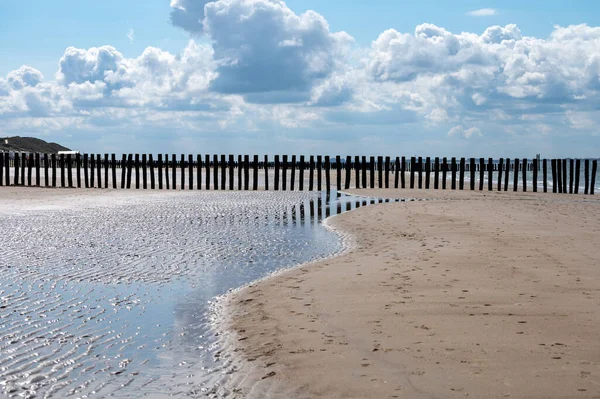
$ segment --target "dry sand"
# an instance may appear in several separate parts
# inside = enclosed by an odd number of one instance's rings
[[[556,398],[600,397],[600,201],[592,197],[560,195],[392,190],[359,190],[357,194],[403,197],[443,197],[449,200],[384,204],[364,208],[329,219],[328,223],[352,241],[349,251],[338,257],[295,268],[242,289],[224,299],[226,352],[238,367],[228,386],[238,397],[315,398],[483,398],[491,397]]]

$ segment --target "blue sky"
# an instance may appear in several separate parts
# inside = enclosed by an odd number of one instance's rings
[[[0,135],[37,136],[85,151],[137,152],[300,153],[467,156],[530,156],[538,152],[548,156],[598,156],[600,145],[600,27],[600,3],[593,1],[428,1],[410,2],[386,0],[329,1],[315,0],[190,0],[18,1],[0,1]]]

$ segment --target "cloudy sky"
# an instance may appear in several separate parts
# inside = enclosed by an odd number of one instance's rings
[[[600,157],[600,1],[502,1],[298,0],[111,0],[98,1],[64,0],[1,0],[0,5],[0,136],[35,136],[87,152],[135,152],[384,155],[531,157],[537,153],[547,156]]]

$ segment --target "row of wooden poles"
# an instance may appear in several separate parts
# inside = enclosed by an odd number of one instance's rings
[[[12,184],[17,185],[32,185],[33,172],[35,168],[35,186],[40,186],[41,180],[40,168],[44,168],[45,187],[57,187],[57,169],[60,169],[60,187],[102,187],[102,175],[106,189],[109,185],[109,171],[112,175],[112,188],[117,188],[117,168],[121,174],[120,188],[131,189],[133,175],[136,189],[177,189],[177,173],[179,169],[181,189],[185,187],[187,169],[188,189],[201,189],[203,180],[202,169],[205,170],[204,183],[207,190],[211,188],[211,167],[213,178],[212,182],[215,190],[234,190],[234,177],[237,170],[237,190],[249,190],[250,171],[253,175],[252,190],[258,190],[259,168],[264,170],[264,189],[269,190],[269,169],[274,169],[274,190],[287,190],[287,175],[290,171],[290,190],[295,190],[296,170],[299,172],[298,189],[303,191],[305,170],[309,173],[308,190],[313,191],[316,173],[316,190],[331,190],[331,170],[336,171],[336,188],[348,189],[354,171],[356,188],[376,188],[375,174],[379,175],[377,188],[390,188],[390,174],[394,175],[393,188],[407,188],[405,173],[410,172],[409,188],[430,189],[432,179],[434,189],[447,189],[447,175],[451,173],[450,188],[464,190],[466,172],[470,178],[470,190],[475,190],[476,174],[479,173],[479,190],[484,190],[484,178],[486,172],[488,190],[493,190],[495,171],[497,176],[497,191],[507,191],[509,187],[509,172],[513,171],[513,192],[518,190],[519,171],[522,172],[522,190],[527,192],[527,171],[533,172],[532,191],[538,192],[538,172],[542,173],[541,177],[543,192],[548,192],[548,162],[551,168],[552,193],[579,193],[581,159],[567,159],[535,160],[502,158],[495,164],[491,158],[486,159],[464,158],[433,158],[411,157],[408,164],[405,157],[383,157],[347,156],[344,161],[338,155],[334,159],[327,156],[299,156],[275,156],[272,163],[265,154],[264,161],[259,161],[259,156],[238,155],[236,163],[234,155],[206,156],[181,155],[178,162],[176,155],[158,154],[156,161],[151,154],[123,154],[119,161],[114,154],[104,154],[103,158],[98,154],[15,154],[12,160],[7,153],[0,153],[0,185],[10,185],[10,167],[14,169]],[[584,159],[584,194],[594,194],[597,160]],[[321,180],[325,171],[325,183]]]

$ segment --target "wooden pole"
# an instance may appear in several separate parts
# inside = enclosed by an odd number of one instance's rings
[[[4,152],[0,152],[0,186],[3,186],[4,184]],[[7,157],[9,156],[7,152]]]
[[[15,152],[14,155],[14,167],[15,171],[14,178],[14,185],[19,185],[19,176],[20,170],[19,172],[20,160],[20,156],[18,152]]]
[[[160,154],[159,152],[157,161],[158,177],[158,186],[159,190],[163,190],[163,157],[161,153]]]
[[[78,188],[81,188],[82,183],[81,180],[81,156],[78,152],[75,156],[76,178]],[[36,156],[36,185],[39,186],[40,184],[39,176],[40,158],[39,153],[37,153]]]
[[[580,159],[576,159],[575,174],[575,178],[574,193],[577,194],[579,193],[580,172],[581,166]]]
[[[128,154],[127,159],[127,167],[126,188],[129,189],[131,188],[132,171],[133,163],[132,154]],[[93,168],[92,171],[91,175],[93,178]],[[92,156],[93,158],[93,153]]]
[[[302,155],[300,157],[300,163],[299,182],[299,190],[302,191],[304,190],[304,179],[305,161],[305,157],[306,156]]]
[[[286,155],[282,155],[282,182],[281,187],[282,185],[282,191],[286,191],[287,189],[287,178],[288,160],[288,156]]]
[[[218,177],[219,169],[219,161],[218,156],[217,154],[213,154],[213,182],[214,190],[219,190],[219,175]],[[221,187],[222,190],[225,187]]]
[[[112,188],[115,189],[117,188],[117,183],[116,164],[116,154],[112,153],[111,155],[111,159],[112,179]],[[151,177],[154,178],[154,176]]]
[[[280,160],[279,155],[275,155],[274,158],[274,166],[275,170],[274,183],[274,190],[277,191],[279,190],[280,181]]]
[[[65,174],[65,156],[64,154],[60,154],[60,174],[61,186],[63,189],[66,185]],[[26,158],[22,160],[23,164],[24,166],[25,164]]]
[[[322,191],[322,170],[323,166],[322,161],[322,157],[321,155],[317,155],[317,183],[318,191]]]
[[[234,167],[235,159],[233,154],[229,154],[228,169],[229,167],[229,190],[232,191],[234,190]],[[266,190],[268,190],[268,181],[266,177],[265,178]],[[265,157],[265,166],[267,161],[266,156]]]
[[[28,186],[32,186],[32,178],[33,166],[34,154],[32,153],[30,153],[28,159],[28,166],[27,164],[28,170],[28,177],[27,175]],[[69,186],[72,187],[72,184]],[[70,169],[70,164],[69,167]]]
[[[533,192],[537,192],[538,178],[538,162],[537,158],[534,158],[533,161],[533,189],[532,187]]]
[[[145,153],[141,155],[142,159],[141,158],[142,172],[142,186],[145,191],[147,188],[147,156]]]
[[[155,188],[155,167],[154,163],[153,154],[149,154],[148,157],[149,168],[150,174],[150,189],[154,190]],[[114,164],[115,162],[115,154],[111,154],[111,163],[113,163],[112,169],[113,173],[113,188],[116,188],[116,173]],[[191,155],[190,158],[191,160]]]
[[[25,186],[25,172],[27,161],[27,155],[24,153],[22,153],[21,156],[21,185],[24,186]],[[64,185],[64,179],[60,182],[63,183],[63,187]],[[64,161],[63,163],[62,162],[64,168]]]
[[[268,155],[265,155],[264,158],[265,184],[265,190],[269,191],[269,166]],[[302,188],[302,181],[300,184]]]
[[[493,172],[494,168],[493,164],[493,160],[490,156],[490,158],[488,158],[488,191],[493,191]]]
[[[414,189],[415,187],[415,177],[416,161],[416,157],[412,156],[410,160],[410,189]]]
[[[185,173],[186,169],[185,160],[185,154],[180,154],[180,180],[181,190],[183,191],[185,188]]]
[[[253,190],[256,191],[258,190],[258,169],[259,157],[258,155],[254,155],[253,158]]]
[[[188,154],[188,190],[193,190],[194,182],[194,161],[193,156],[192,154]]]
[[[238,155],[238,190],[241,191],[243,186],[242,187],[243,181],[243,162],[242,155]]]
[[[377,158],[377,162],[378,182],[378,186],[380,189],[383,188],[383,158],[382,156],[378,156]]]
[[[569,162],[569,193],[572,194],[573,194],[574,179],[574,159],[570,159]]]
[[[205,154],[205,160],[204,164],[205,168],[205,188],[207,191],[210,190],[210,156],[209,154]],[[241,158],[239,164],[240,171],[242,166],[241,163]],[[239,181],[241,185],[241,183],[242,179],[241,180],[241,174],[240,177]]]
[[[556,171],[557,179],[558,193],[563,193],[562,174],[562,163],[560,159],[556,159]]]
[[[518,177],[520,168],[519,167],[519,162],[520,162],[518,158],[515,158],[514,161],[514,173],[513,190],[515,193],[518,189]]]
[[[597,170],[597,160],[593,160],[592,165],[591,179],[590,186],[590,195],[594,195],[595,182]]]
[[[85,188],[89,188],[90,187],[88,174],[88,170],[89,162],[88,155],[87,153],[83,155],[83,164],[84,180]],[[46,167],[46,173],[47,171],[47,154],[45,154],[44,163],[45,161]],[[46,181],[46,186],[48,186],[48,179],[47,172],[45,177]]]
[[[73,184],[72,167],[72,159],[71,154],[67,154],[66,160],[67,164],[67,177],[68,187],[70,188],[74,188]],[[31,186],[31,174],[30,172],[29,179],[29,183]],[[30,161],[33,157],[33,153],[30,159]],[[30,167],[30,171],[31,173],[31,169]]]
[[[196,154],[196,184],[197,190],[201,190],[202,188],[202,169],[203,167],[202,162],[202,158],[201,154]]]
[[[589,191],[589,168],[590,164],[589,159],[585,159],[584,162],[585,167],[584,171],[585,185],[584,194],[587,195],[588,195]]]
[[[446,157],[443,157],[442,162],[442,189],[445,190],[447,185],[447,172],[448,168],[447,159]]]
[[[510,158],[506,158],[505,174],[504,183],[504,191],[508,191],[509,181],[510,165]]]
[[[364,188],[368,188],[367,183],[367,176],[368,164],[366,158],[366,156],[362,156],[361,161],[361,170],[362,174],[361,179],[361,187]],[[358,185],[358,181],[356,184]]]
[[[101,177],[101,158],[100,154],[97,154],[97,172],[98,188],[102,188]]]
[[[122,153],[121,166],[121,186],[120,184],[121,189],[125,189],[126,177],[126,155]],[[87,186],[87,168],[84,161],[84,173],[86,173],[86,188]]]
[[[250,166],[249,155],[244,155],[244,190],[247,191],[249,190],[249,170]]]
[[[434,189],[439,189],[439,174],[440,162],[439,157],[435,157],[434,162]]]
[[[109,163],[109,158],[107,153],[105,153],[103,162],[104,164],[104,187],[107,188],[109,187],[109,166],[108,161]]]
[[[375,158],[374,156],[370,156],[370,188],[375,188]]]
[[[44,169],[45,187],[50,187],[49,170],[50,164],[48,154],[44,152],[43,157],[44,161]],[[8,174],[8,153],[6,159],[5,157],[6,177],[6,184],[7,186],[11,183],[9,183]]]
[[[309,159],[309,191],[313,191],[314,187],[314,168],[315,166],[314,157],[312,154]]]
[[[165,189],[168,190],[170,189],[170,183],[169,162],[169,158],[168,154],[164,154],[164,164],[165,184]]]
[[[331,189],[330,167],[330,158],[327,154],[325,157],[324,163],[326,184],[325,183],[327,193],[330,193]]]
[[[95,154],[91,153],[93,154],[90,154],[90,188],[95,188],[95,178],[96,174],[95,171],[96,165]],[[54,165],[55,161],[53,158],[53,163]],[[53,176],[55,171],[53,168]],[[54,185],[54,177],[53,179],[53,187]]]
[[[563,185],[563,193],[567,193],[567,163],[566,159],[563,159],[562,162],[562,169],[563,175],[562,179]]]
[[[339,191],[341,188],[341,159],[340,155],[337,155],[336,158],[336,189]]]
[[[547,159],[544,159],[542,163],[543,183],[543,192],[546,193],[547,191]]]
[[[176,176],[177,172],[177,165],[176,154],[171,154],[171,176],[172,190],[176,190],[177,186],[177,180]]]
[[[502,158],[499,159],[498,168],[498,174],[497,191],[502,191],[502,185],[503,169],[504,159]]]
[[[346,163],[344,164],[344,168],[346,171],[346,178],[344,183],[344,187],[346,190],[350,188],[350,179],[352,167],[352,156],[351,158],[349,154],[347,157],[346,155]]]
[[[222,190],[226,190],[227,171],[227,167],[228,167],[225,154],[221,154],[220,156],[221,170],[221,188]],[[258,173],[258,159],[256,159],[256,173]],[[258,180],[257,177],[256,180]],[[257,155],[256,158],[258,157]]]
[[[332,192],[331,191],[331,158],[329,158],[329,155],[325,155],[325,191],[328,193]]]
[[[291,169],[290,188],[291,192],[295,190],[295,182],[296,172],[297,160],[296,155],[292,155],[291,160],[291,166],[290,164]]]
[[[459,188],[460,190],[464,190],[464,179],[466,162],[465,158],[461,157],[460,159],[459,170]]]
[[[136,189],[140,189],[140,157],[138,153],[137,152],[134,156],[135,179],[135,187]],[[174,183],[173,185],[175,186],[175,182],[172,183]]]
[[[452,167],[451,174],[452,178],[451,185],[452,190],[456,190],[456,178],[457,168],[456,159],[457,158],[453,157],[451,159],[451,169]]]
[[[428,189],[430,188],[430,178],[431,166],[431,162],[430,157],[426,157],[425,164],[425,188]]]
[[[422,178],[423,164],[422,157],[418,157],[417,162],[418,183],[418,188],[421,189],[422,189]]]
[[[485,163],[484,158],[480,158],[479,161],[479,191],[482,191],[484,186],[484,181]]]
[[[552,159],[551,162],[552,183],[552,191],[553,193],[557,193],[557,188],[556,169],[556,159]]]
[[[355,188],[360,188],[360,171],[361,169],[360,156],[355,156],[354,165],[353,165],[355,173]]]
[[[526,192],[527,190],[527,171],[528,161],[525,157],[522,162],[523,162],[522,174],[523,186],[523,192]]]
[[[398,189],[399,185],[400,167],[400,158],[398,157],[395,158],[394,178],[394,188],[397,189]]]
[[[469,163],[470,183],[470,190],[475,190],[476,163],[475,158],[470,158]]]

